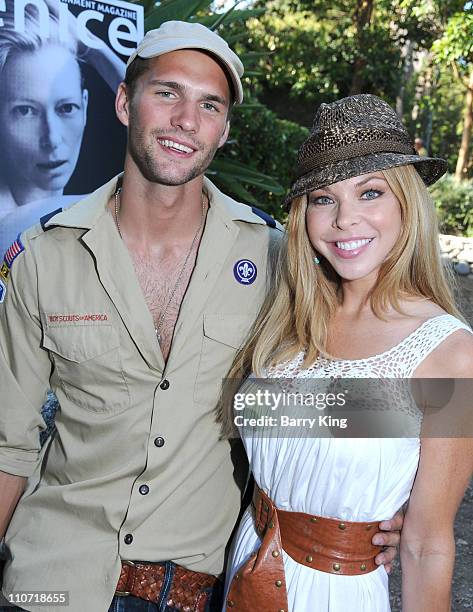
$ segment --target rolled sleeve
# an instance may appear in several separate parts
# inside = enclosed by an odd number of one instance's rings
[[[38,464],[40,449],[39,433],[46,427],[41,414],[41,408],[46,398],[51,365],[47,351],[41,348],[42,329],[38,313],[38,306],[36,268],[33,255],[27,250],[19,255],[12,264],[8,279],[4,283],[7,288],[3,303],[0,306],[0,470],[14,475],[30,477]]]

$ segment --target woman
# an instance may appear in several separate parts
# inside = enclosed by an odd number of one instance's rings
[[[473,335],[456,309],[440,263],[435,213],[425,185],[433,184],[447,169],[444,160],[417,157],[410,137],[392,109],[376,96],[359,95],[322,105],[316,115],[313,130],[298,154],[298,176],[286,201],[289,212],[286,249],[281,256],[278,282],[255,326],[255,332],[241,352],[229,376],[236,378],[253,371],[253,376],[300,381],[335,378],[473,378]],[[226,609],[239,610],[310,612],[382,612],[390,610],[386,571],[372,562],[377,550],[369,541],[377,522],[390,517],[410,497],[401,540],[403,612],[450,611],[450,588],[454,557],[453,520],[470,477],[473,463],[472,439],[415,438],[373,438],[307,437],[301,429],[298,437],[289,437],[278,425],[274,429],[239,428],[257,485],[253,505],[243,516],[230,557]],[[235,416],[230,408],[224,416],[224,431],[230,435]],[[393,406],[393,412],[403,413],[403,406]],[[416,419],[407,410],[404,419]]]
[[[56,16],[57,6],[51,3],[48,27],[46,31],[35,6],[25,6],[24,32],[15,31],[13,11],[5,13],[0,31],[0,146],[2,150],[2,162],[0,170],[0,245],[2,253],[16,237],[20,231],[37,222],[42,215],[73,203],[79,196],[63,196],[64,189],[75,169],[79,155],[87,117],[88,94],[81,72],[81,57],[86,54],[88,62],[96,66],[111,87],[116,88],[124,69],[123,63],[104,45],[99,49],[83,49],[73,32],[75,18],[71,15],[70,33],[67,43],[63,42],[60,25]]]

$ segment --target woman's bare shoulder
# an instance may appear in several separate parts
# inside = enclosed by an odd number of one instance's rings
[[[417,319],[422,322],[431,318],[442,315],[448,314],[444,309],[434,302],[425,298],[416,297],[412,297],[400,300],[400,306],[404,314],[410,317]]]

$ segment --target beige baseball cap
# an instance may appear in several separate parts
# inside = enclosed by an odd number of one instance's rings
[[[244,67],[240,59],[232,50],[224,39],[217,34],[201,24],[178,21],[169,21],[162,24],[159,28],[148,31],[128,60],[127,67],[133,62],[136,57],[147,59],[155,57],[174,51],[184,49],[202,49],[216,56],[217,60],[224,65],[233,83],[235,95],[235,103],[240,104],[243,100],[243,90],[241,82],[241,78],[244,72]]]

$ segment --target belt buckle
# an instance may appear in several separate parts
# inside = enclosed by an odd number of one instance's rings
[[[116,590],[115,592],[115,596],[126,597],[124,596],[128,596],[132,593],[129,591],[120,591]],[[123,560],[121,561],[122,565],[126,565],[131,567],[135,567],[135,563],[131,561],[125,560]]]

